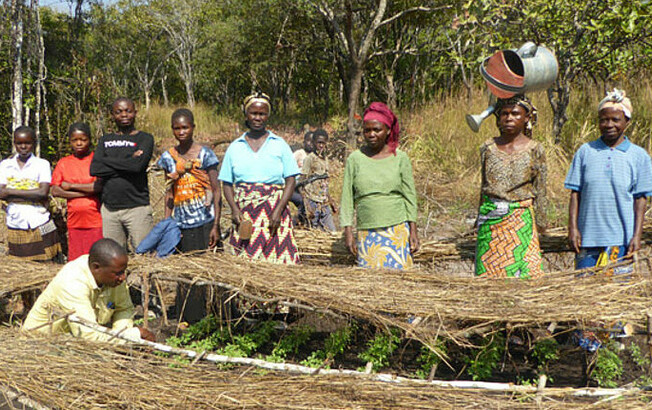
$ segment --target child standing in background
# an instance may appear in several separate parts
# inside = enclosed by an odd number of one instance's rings
[[[90,175],[90,167],[94,154],[90,149],[91,133],[89,125],[85,123],[75,123],[70,126],[68,133],[72,154],[59,160],[52,175],[51,192],[53,196],[67,199],[68,254],[68,260],[71,261],[89,252],[91,246],[98,240],[102,238],[102,218],[100,212],[100,204],[98,195],[101,190],[101,180]]]
[[[322,129],[318,129],[313,134],[312,146],[314,150],[307,156],[303,163],[301,180],[299,184],[303,185],[302,192],[305,203],[305,209],[312,228],[317,227],[324,230],[335,231],[335,227],[332,214],[337,212],[337,207],[329,194],[329,162],[325,155],[328,138],[328,133]]]
[[[61,249],[55,225],[51,218],[47,208],[49,186],[51,181],[50,165],[48,161],[34,156],[33,151],[36,140],[36,134],[32,128],[25,126],[20,126],[14,132],[14,143],[16,154],[0,163],[0,199],[8,202],[5,208],[6,214],[8,254],[31,260],[45,261],[53,259],[59,255]]]

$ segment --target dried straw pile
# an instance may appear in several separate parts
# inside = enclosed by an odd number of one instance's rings
[[[262,263],[257,263],[223,254],[208,254],[194,256],[174,256],[160,261],[147,257],[135,257],[130,264],[132,271],[161,277],[190,279],[219,282],[257,296],[272,295],[278,300],[297,301],[305,305],[334,311],[388,325],[397,326],[420,339],[430,339],[439,332],[453,339],[465,335],[465,327],[492,322],[509,322],[513,325],[560,322],[620,320],[645,325],[646,310],[652,306],[648,258],[644,258],[636,264],[637,271],[628,282],[613,280],[601,274],[581,279],[575,277],[575,272],[555,272],[535,280],[494,280],[444,275],[428,270],[401,272],[339,267],[309,266],[284,266]],[[409,325],[406,320],[410,315],[426,319],[417,326]]]
[[[296,229],[295,235],[302,259],[310,263],[329,264],[343,264],[350,265],[354,264],[355,260],[346,247],[341,233],[333,233],[316,230],[308,230]],[[469,235],[446,241],[427,240],[422,243],[420,251],[414,256],[414,260],[421,263],[445,260],[472,259],[475,255],[476,238]],[[541,245],[544,253],[570,251],[567,245],[565,229],[555,229],[547,232],[545,236],[541,236]]]
[[[62,265],[47,263],[32,262],[23,260],[9,256],[3,256],[0,266],[0,297],[7,294],[25,291],[42,287],[46,285],[56,274]]]
[[[0,386],[5,386],[45,406],[59,408],[157,409],[162,408],[406,408],[414,409],[423,408],[451,409],[456,408],[534,408],[532,397],[440,388],[416,383],[390,383],[374,382],[354,377],[296,376],[261,371],[252,368],[224,370],[211,365],[200,363],[189,365],[133,348],[93,344],[62,337],[49,339],[19,334],[15,329],[2,328],[0,334]],[[572,403],[562,401],[564,396],[558,396],[557,400],[548,399],[536,407],[542,409],[568,408]],[[619,408],[644,406],[644,394],[617,401]]]
[[[12,329],[0,329],[0,384],[21,393],[46,406],[60,408],[158,409],[163,408],[189,409],[200,408],[436,408],[529,408],[531,404],[506,395],[438,388],[410,383],[397,384],[373,382],[350,377],[296,376],[259,371],[252,368],[243,369],[221,370],[212,365],[198,363],[191,366],[133,348],[92,344],[68,338],[46,339],[23,335]],[[562,403],[548,403],[544,408],[561,408]]]

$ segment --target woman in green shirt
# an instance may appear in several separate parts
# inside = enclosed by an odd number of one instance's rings
[[[412,267],[412,252],[416,252],[420,246],[416,226],[417,206],[414,182],[411,165],[406,153],[397,149],[400,128],[396,116],[384,103],[374,102],[364,112],[364,129],[365,144],[347,158],[344,176],[340,215],[340,224],[344,228],[346,243],[351,253],[357,257],[358,265],[362,267],[400,269]],[[357,240],[353,238],[353,220],[356,219]],[[358,217],[354,219],[354,210]]]

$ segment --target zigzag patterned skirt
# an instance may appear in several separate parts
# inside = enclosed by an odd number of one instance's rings
[[[539,239],[534,216],[533,203],[532,199],[516,202],[511,202],[493,199],[485,196],[479,210],[476,256],[476,275],[497,278],[513,277],[526,278],[532,278],[542,274],[542,258],[539,243]]]
[[[263,260],[269,262],[283,264],[294,264],[299,263],[298,251],[293,232],[292,218],[288,206],[283,210],[280,227],[274,236],[269,233],[269,219],[274,208],[282,196],[283,186],[258,183],[240,183],[235,186],[235,200],[241,211],[244,219],[252,220],[253,232],[250,240],[240,240],[237,229],[234,229],[230,241],[236,255],[245,256],[253,260]]]

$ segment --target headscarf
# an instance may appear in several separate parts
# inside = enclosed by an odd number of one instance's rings
[[[396,154],[396,150],[398,145],[400,130],[398,120],[395,114],[388,108],[386,104],[379,102],[372,102],[365,111],[363,117],[363,121],[374,120],[378,121],[386,125],[389,130],[389,134],[387,138],[386,143],[392,153]]]
[[[500,114],[501,109],[506,106],[518,105],[519,106],[526,110],[526,111],[530,116],[530,120],[526,123],[525,135],[531,138],[532,134],[532,129],[534,125],[536,125],[538,117],[538,111],[529,98],[522,94],[519,94],[512,97],[505,99],[498,99],[498,100],[494,107],[494,115],[498,118]]]
[[[605,108],[613,108],[617,109],[622,110],[624,114],[627,119],[631,119],[633,109],[630,99],[626,97],[626,94],[624,90],[614,88],[613,91],[606,93],[606,97],[601,100],[598,106],[598,112]]]
[[[243,112],[246,117],[247,110],[250,106],[256,103],[261,103],[267,106],[271,114],[271,101],[270,97],[266,94],[259,91],[246,97],[243,101]]]

